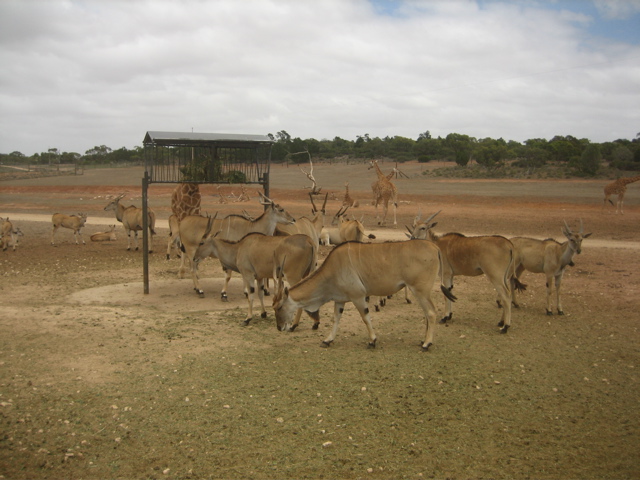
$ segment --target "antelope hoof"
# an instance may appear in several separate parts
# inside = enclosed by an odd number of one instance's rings
[[[266,311],[261,313],[261,318],[263,318],[263,319],[267,317],[267,313]]]
[[[202,298],[204,297],[204,291],[196,288],[194,288],[194,289],[198,295],[199,295],[201,299]]]
[[[247,318],[243,323],[243,326],[248,326],[250,324],[251,320],[251,318]]]
[[[500,333],[502,334],[506,334],[507,333],[510,326],[509,325],[505,325],[500,329]]]
[[[320,348],[329,348],[331,345],[332,341],[328,341],[324,340],[320,346],[322,347]]]
[[[265,289],[264,291],[263,289],[263,295],[266,296],[270,296],[270,292],[269,291]]]
[[[558,310],[558,315],[564,315],[564,312],[562,310]]]
[[[553,314],[553,312],[549,310],[546,310],[547,317],[548,316],[552,316]]]
[[[429,348],[432,344],[433,343],[429,343],[425,345],[422,345],[422,350],[423,352],[427,352]]]
[[[318,330],[319,326],[319,323],[314,323],[312,327],[312,330]]]
[[[374,349],[376,346],[377,338],[368,343],[368,349]]]
[[[406,298],[406,303],[408,304],[412,304],[412,301],[408,298]]]
[[[136,247],[135,250],[138,251],[139,249],[139,247]]]
[[[129,247],[127,247],[127,251],[130,251],[132,249]]]
[[[221,300],[224,302],[228,302],[228,298],[226,293],[221,293]]]
[[[374,307],[374,310],[377,312],[381,311],[380,310],[380,305],[376,304]]]
[[[448,315],[444,317],[438,322],[441,324],[446,324],[451,318],[452,317]]]
[[[297,328],[298,324],[295,324],[291,326],[288,330],[289,332],[293,332]]]
[[[170,256],[168,253],[166,256],[166,260],[170,260]]]
[[[503,327],[504,325],[504,320],[501,320],[498,324],[499,327]]]

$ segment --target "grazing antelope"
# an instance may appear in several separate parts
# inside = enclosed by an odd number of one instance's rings
[[[330,301],[334,301],[334,321],[332,329],[322,346],[330,346],[336,336],[345,302],[353,302],[368,330],[370,347],[375,347],[377,338],[372,326],[367,299],[372,295],[381,296],[393,294],[405,286],[409,287],[418,300],[425,316],[425,335],[421,348],[426,351],[433,342],[436,312],[430,295],[433,285],[443,265],[441,253],[436,245],[425,240],[413,240],[405,242],[391,242],[370,244],[347,242],[333,249],[324,262],[316,271],[290,288],[284,287],[280,275],[273,301],[279,331],[289,331],[294,327],[293,316],[298,309],[304,309],[318,322],[320,307]],[[449,289],[445,288],[441,280],[441,290],[450,301],[456,300]]]
[[[501,333],[507,333],[511,323],[511,279],[514,275],[516,261],[513,244],[503,236],[483,236],[467,237],[458,233],[449,233],[442,235],[436,235],[431,229],[438,223],[429,223],[440,212],[436,212],[430,218],[416,226],[411,233],[411,239],[426,239],[436,244],[442,252],[444,268],[443,273],[443,283],[447,289],[453,288],[453,279],[455,275],[470,276],[477,276],[485,274],[494,286],[504,306],[501,320],[498,324],[501,328]],[[446,300],[446,313],[440,322],[445,323],[452,319],[452,309],[451,302]],[[523,290],[527,287],[514,278],[516,288]]]
[[[117,220],[122,223],[127,235],[127,250],[131,250],[131,234],[134,233],[135,243],[135,250],[138,250],[138,232],[143,230],[143,209],[132,206],[126,207],[118,202],[127,194],[121,194],[104,207],[104,211],[114,211]],[[155,235],[155,221],[156,217],[154,212],[150,208],[148,210],[149,246],[149,253],[153,252],[153,235]]]
[[[60,227],[68,228],[73,230],[76,244],[79,244],[78,235],[83,244],[86,244],[82,237],[81,230],[85,224],[87,219],[87,214],[83,213],[79,213],[76,215],[69,215],[57,213],[52,215],[52,222],[53,226],[51,240],[51,245],[55,245],[54,240],[55,234]]]
[[[240,215],[230,215],[221,219],[215,219],[210,231],[219,232],[219,238],[230,241],[237,241],[250,233],[262,233],[269,236],[273,235],[277,224],[288,224],[295,223],[295,219],[283,208],[261,193],[262,199],[261,204],[267,208],[258,218],[252,220]],[[179,236],[183,252],[179,276],[183,278],[186,268],[186,261],[191,261],[191,271],[194,284],[194,289],[198,295],[203,296],[204,292],[200,287],[198,280],[197,270],[199,262],[212,254],[200,254],[199,248],[207,228],[209,217],[195,216],[187,216],[179,223]],[[227,270],[221,297],[223,301],[227,301],[227,288],[232,272]]]
[[[211,218],[199,249],[202,255],[211,255],[216,256],[227,271],[232,270],[241,274],[248,301],[248,313],[244,323],[247,326],[253,317],[253,303],[256,286],[261,307],[261,317],[266,319],[266,311],[264,306],[263,285],[264,280],[273,276],[277,264],[285,263],[283,274],[287,281],[291,284],[297,283],[315,269],[316,252],[317,248],[309,237],[303,234],[296,234],[289,236],[267,236],[261,233],[250,233],[237,242],[233,242],[220,239],[218,234],[210,235],[213,222]],[[296,326],[300,319],[301,309],[296,316]],[[314,329],[318,328],[316,322]]]
[[[90,236],[91,241],[96,242],[108,242],[117,240],[117,236],[115,230],[117,225],[110,225],[109,231],[103,232],[99,232],[95,233]]]
[[[283,235],[304,234],[310,237],[316,245],[320,245],[320,237],[324,224],[324,218],[326,214],[325,208],[327,203],[328,193],[326,195],[321,209],[319,211],[314,202],[311,192],[309,192],[309,196],[312,206],[312,216],[311,218],[304,216],[298,219],[295,224],[287,225],[280,225],[276,227],[275,235]]]
[[[12,246],[13,251],[15,251],[18,243],[18,237],[23,235],[22,231],[18,228],[14,228],[12,222],[10,222],[9,217],[5,219],[0,218],[0,236],[2,248],[3,252],[7,250],[9,246]]]
[[[553,239],[540,240],[522,237],[515,237],[510,239],[514,246],[517,259],[515,273],[516,281],[525,270],[534,273],[544,273],[546,277],[547,300],[546,309],[547,315],[552,315],[551,301],[552,287],[552,282],[555,281],[557,311],[559,316],[564,314],[560,297],[560,288],[565,268],[573,265],[573,255],[581,253],[582,240],[589,237],[591,233],[584,234],[582,219],[580,222],[580,232],[572,232],[566,222],[562,232],[568,240],[561,244]],[[512,292],[512,302],[514,306],[518,307],[514,289]]]

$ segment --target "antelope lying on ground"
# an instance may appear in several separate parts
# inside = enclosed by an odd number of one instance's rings
[[[118,202],[126,195],[121,194],[108,204],[104,209],[106,211],[114,211],[117,220],[122,223],[127,235],[127,250],[131,250],[131,235],[133,231],[135,239],[135,250],[138,250],[138,232],[143,230],[143,209],[133,206],[125,207]],[[155,223],[156,217],[154,212],[148,208],[148,217],[147,222],[149,230],[149,253],[153,252],[153,235],[155,235]]]
[[[83,244],[86,244],[82,237],[81,230],[85,224],[87,219],[87,214],[84,213],[80,213],[76,215],[69,215],[57,213],[52,215],[52,222],[53,226],[51,240],[51,245],[54,245],[54,238],[55,234],[60,227],[68,228],[73,230],[76,244],[79,244],[78,235]]]
[[[18,237],[23,235],[22,231],[18,228],[13,226],[8,217],[5,219],[0,218],[0,243],[3,251],[7,250],[9,246],[12,246],[13,251],[15,251],[18,243]]]
[[[349,206],[342,206],[334,216],[331,223],[332,227],[324,228],[321,234],[321,243],[325,245],[339,245],[346,242],[352,241],[363,242],[365,238],[372,239],[377,238],[371,234],[367,235],[361,221],[354,218],[350,221],[346,216],[346,212]]]
[[[277,266],[284,262],[283,275],[290,284],[296,283],[309,274],[315,267],[316,253],[317,248],[307,235],[299,234],[288,236],[269,236],[259,233],[250,233],[237,242],[232,242],[220,239],[218,234],[211,235],[207,232],[198,251],[203,254],[216,256],[227,271],[235,271],[241,273],[248,301],[248,313],[244,323],[248,325],[253,317],[253,303],[256,286],[261,307],[261,317],[265,318],[266,314],[262,284],[264,280],[273,276]],[[299,321],[301,310],[296,316],[296,326]],[[317,320],[313,329],[317,328]]]
[[[266,208],[262,215],[254,220],[238,215],[230,215],[222,219],[214,219],[210,232],[219,232],[218,238],[230,241],[237,241],[250,233],[262,233],[269,236],[273,235],[277,224],[287,224],[294,223],[295,219],[284,209],[262,194],[263,204]],[[205,293],[200,287],[197,274],[198,262],[212,255],[210,252],[200,253],[199,249],[208,227],[209,218],[200,216],[187,216],[179,223],[179,235],[184,253],[182,260],[179,275],[182,278],[186,269],[185,265],[187,260],[191,262],[191,271],[194,284],[194,289],[201,297]],[[226,270],[225,282],[221,294],[222,301],[227,301],[227,289],[232,271]]]
[[[368,330],[370,347],[375,347],[377,338],[373,329],[368,304],[369,295],[384,296],[392,294],[406,286],[413,292],[424,313],[426,333],[421,347],[426,351],[433,342],[436,312],[431,297],[431,291],[442,265],[440,250],[431,242],[424,240],[370,244],[347,242],[333,249],[319,269],[290,288],[283,287],[282,278],[278,278],[278,287],[273,299],[278,331],[289,331],[294,327],[293,316],[298,309],[303,309],[319,322],[319,307],[330,301],[334,301],[334,323],[331,333],[323,342],[323,346],[328,346],[334,341],[346,302],[353,302]],[[441,282],[441,290],[450,301],[456,299]]]
[[[110,229],[105,232],[99,232],[95,233],[90,236],[91,241],[95,242],[116,241],[117,237],[115,230],[117,225],[109,225]]]
[[[540,240],[522,237],[515,237],[510,239],[514,246],[517,260],[515,272],[515,280],[519,279],[520,275],[526,270],[533,273],[544,273],[546,277],[547,300],[546,309],[547,315],[552,315],[551,301],[552,287],[552,281],[555,281],[557,309],[558,315],[564,315],[560,297],[560,287],[566,266],[573,266],[573,255],[581,253],[582,240],[589,237],[591,233],[584,234],[582,220],[580,220],[580,232],[572,232],[566,222],[562,232],[568,240],[561,244],[553,239]],[[518,308],[515,291],[512,291],[512,304]]]
[[[427,239],[435,243],[440,249],[444,258],[443,283],[447,289],[453,288],[453,277],[457,275],[468,276],[478,276],[484,273],[492,283],[505,307],[502,313],[502,318],[498,325],[501,327],[501,333],[506,333],[511,324],[511,279],[514,275],[516,263],[513,244],[503,236],[483,236],[467,237],[458,233],[450,233],[442,235],[437,235],[431,230],[437,223],[428,223],[440,212],[437,212],[424,222],[417,225],[412,232],[411,238]],[[442,324],[452,319],[452,309],[451,302],[447,300],[445,317],[440,320]],[[522,291],[527,287],[514,278],[515,287]]]

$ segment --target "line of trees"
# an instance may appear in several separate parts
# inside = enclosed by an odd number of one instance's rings
[[[526,168],[538,168],[550,162],[564,163],[573,168],[576,174],[586,176],[595,175],[605,159],[614,169],[640,171],[640,132],[633,140],[619,139],[612,142],[593,143],[587,139],[579,139],[572,136],[556,136],[549,140],[537,138],[527,140],[522,143],[510,140],[486,138],[480,139],[452,132],[445,137],[434,138],[427,130],[414,139],[399,136],[379,138],[368,134],[358,135],[354,141],[338,137],[323,140],[294,138],[284,130],[275,133],[268,136],[274,141],[271,158],[273,162],[307,163],[309,156],[315,160],[337,160],[387,158],[393,161],[402,162],[416,160],[420,162],[441,161],[453,161],[458,165],[464,167],[472,161],[488,169],[499,168],[507,162]],[[81,154],[70,152],[59,152],[56,147],[32,156],[26,156],[19,152],[0,154],[0,162],[15,164],[57,164],[64,163],[89,164],[104,164],[143,163],[144,150],[141,145],[130,150],[124,147],[114,150],[101,144]],[[297,155],[306,151],[310,155]]]

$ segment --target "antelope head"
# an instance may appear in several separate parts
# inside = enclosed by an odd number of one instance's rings
[[[565,227],[562,228],[562,232],[568,240],[570,244],[571,249],[578,254],[582,253],[581,252],[581,246],[582,240],[589,237],[592,233],[585,234],[584,231],[582,219],[580,217],[580,230],[577,232],[572,232],[565,219],[564,222]]]
[[[335,225],[339,224],[339,223],[346,213],[347,209],[348,210],[349,206],[348,205],[346,206],[342,206],[334,216],[332,220],[331,225]]]
[[[437,222],[430,223],[441,211],[441,210],[432,215],[427,219],[414,227],[412,231],[407,225],[407,229],[411,234],[410,239],[428,239],[430,230],[436,226]]]

